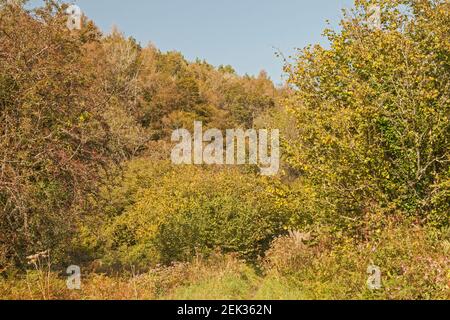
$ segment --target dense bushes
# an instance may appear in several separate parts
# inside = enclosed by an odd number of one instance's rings
[[[214,170],[188,166],[184,167],[172,167],[161,162],[149,164],[144,159],[129,164],[129,168],[125,173],[125,181],[113,191],[115,204],[111,206],[112,210],[104,226],[104,236],[108,249],[118,253],[120,262],[126,265],[137,265],[142,268],[157,263],[170,263],[174,261],[188,261],[197,254],[207,255],[219,248],[224,253],[237,253],[240,257],[252,260],[263,254],[274,237],[283,233],[285,224],[289,218],[287,207],[280,205],[274,191],[282,187],[275,182],[253,174],[244,174],[235,169]],[[120,201],[128,202],[124,207],[123,212],[116,212]],[[133,190],[124,194],[122,198],[117,197],[121,190]]]

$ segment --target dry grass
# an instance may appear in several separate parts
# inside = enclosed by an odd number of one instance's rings
[[[447,241],[431,241],[426,231],[420,228],[395,227],[386,229],[380,237],[369,242],[356,242],[350,239],[336,241],[328,235],[323,235],[311,241],[298,241],[298,237],[293,236],[281,237],[275,240],[260,265],[265,273],[259,275],[254,269],[232,255],[225,255],[216,254],[207,259],[197,258],[189,263],[176,263],[169,267],[157,267],[143,274],[137,274],[132,270],[125,271],[117,276],[94,273],[82,276],[82,290],[67,290],[65,278],[38,268],[23,275],[11,276],[0,280],[0,298],[5,299],[53,299],[112,300],[206,299],[450,299],[450,247]],[[373,262],[382,269],[382,289],[373,292],[367,288],[367,265]]]

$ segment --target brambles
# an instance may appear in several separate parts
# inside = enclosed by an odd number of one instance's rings
[[[0,62],[2,66],[0,73],[1,140],[0,145],[1,170],[0,191],[0,227],[2,231],[0,246],[7,261],[13,261],[19,265],[24,265],[26,255],[49,248],[55,249],[55,259],[73,231],[79,215],[79,207],[95,185],[97,173],[114,158],[108,149],[108,141],[112,138],[107,129],[107,125],[101,115],[105,97],[97,92],[98,78],[90,65],[83,60],[84,48],[80,38],[70,34],[60,27],[63,18],[54,7],[47,8],[54,14],[49,16],[44,10],[36,13],[45,23],[38,21],[18,7],[8,7],[0,12]]]
[[[0,36],[0,98],[1,116],[0,168],[1,172],[0,189],[0,266],[14,264],[24,267],[26,255],[49,248],[53,250],[56,261],[62,263],[73,245],[70,239],[77,234],[79,226],[98,201],[97,193],[101,177],[116,173],[114,166],[148,151],[150,140],[169,139],[172,128],[204,118],[205,123],[222,127],[227,123],[238,124],[248,123],[250,119],[237,110],[247,104],[252,107],[252,116],[274,105],[275,87],[264,75],[258,78],[231,76],[202,61],[187,62],[179,52],[162,53],[152,47],[143,48],[132,38],[126,39],[117,29],[104,38],[90,20],[84,19],[81,30],[67,30],[65,7],[49,0],[44,7],[28,12],[20,6],[6,6],[1,9]],[[241,107],[235,107],[238,99]]]

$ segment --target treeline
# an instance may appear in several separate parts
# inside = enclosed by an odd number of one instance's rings
[[[132,272],[133,298],[181,297],[180,287],[194,297],[210,298],[216,284],[225,294],[213,297],[240,298],[275,298],[448,298],[450,238],[450,112],[450,12],[448,2],[437,0],[357,0],[354,8],[345,14],[340,31],[325,30],[330,46],[311,46],[299,51],[293,62],[285,65],[290,80],[283,88],[276,88],[264,72],[257,77],[237,75],[231,66],[215,67],[204,61],[189,62],[178,52],[163,53],[151,45],[146,47],[114,30],[105,36],[85,17],[82,30],[68,31],[64,5],[48,0],[45,6],[28,12],[20,6],[2,4],[0,10],[0,271],[6,280],[17,270],[26,271],[28,255],[50,250],[41,258],[52,263],[55,271],[61,272],[70,264],[80,265],[93,274],[87,290],[69,298],[96,298],[96,285],[113,288],[118,284],[128,288],[127,279],[97,278],[95,272],[109,274]],[[177,128],[192,129],[194,119],[211,128],[278,128],[282,137],[282,169],[277,177],[261,177],[254,166],[227,167],[175,166],[170,163],[170,133]],[[367,265],[379,265],[383,275],[383,289],[371,292],[367,287]],[[0,283],[0,291],[9,296],[21,291],[19,280],[17,290],[8,282]],[[380,25],[369,24],[372,5],[381,7]],[[244,294],[233,285],[248,289]],[[43,297],[53,297],[47,290]]]

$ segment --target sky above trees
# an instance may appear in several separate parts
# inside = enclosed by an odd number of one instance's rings
[[[276,83],[281,82],[283,60],[275,57],[275,50],[280,49],[286,57],[295,52],[294,48],[301,47],[311,43],[324,42],[321,36],[322,31],[327,25],[325,20],[329,19],[332,26],[336,26],[341,16],[340,9],[352,6],[353,0],[284,0],[280,1],[268,0],[225,1],[211,0],[197,0],[193,1],[177,0],[134,0],[130,1],[116,0],[80,0],[74,1],[103,31],[108,32],[113,25],[118,25],[125,34],[134,37],[144,45],[151,42],[163,51],[172,50],[181,51],[190,61],[198,58],[205,59],[214,65],[231,64],[239,74],[257,74],[264,68]],[[39,0],[32,0],[31,4],[43,2]]]

